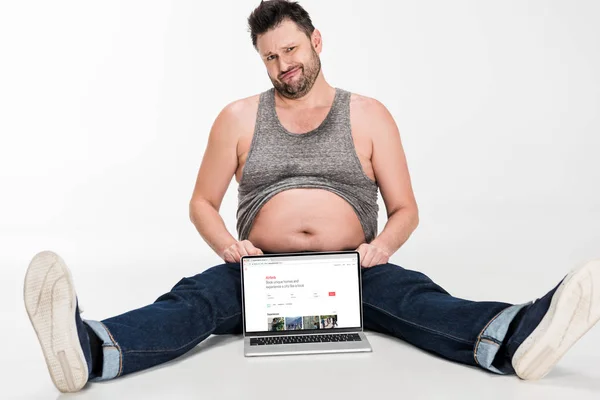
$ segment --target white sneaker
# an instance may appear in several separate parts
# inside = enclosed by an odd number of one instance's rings
[[[589,261],[574,269],[566,275],[554,293],[550,292],[532,305],[529,311],[524,314],[524,321],[520,324],[524,327],[521,332],[515,332],[523,340],[515,352],[511,361],[516,374],[522,379],[532,380],[544,377],[554,366],[572,345],[584,335],[600,318],[600,259]]]
[[[91,363],[91,353],[88,334],[79,315],[80,312],[71,274],[64,262],[56,253],[49,251],[42,251],[34,256],[29,265],[24,280],[24,297],[25,307],[42,349],[48,369],[54,384],[62,392],[75,392],[83,388],[88,380]]]

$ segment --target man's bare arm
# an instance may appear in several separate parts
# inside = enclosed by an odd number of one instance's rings
[[[391,114],[383,104],[373,98],[365,102],[365,120],[369,123],[373,133],[373,144],[372,163],[381,194],[386,207],[388,219],[383,231],[370,243],[387,251],[390,256],[400,248],[408,239],[419,223],[418,208],[412,186],[406,158],[398,128]]]
[[[226,106],[217,117],[211,129],[206,147],[199,170],[189,207],[189,213],[190,219],[205,242],[222,258],[225,249],[238,241],[228,231],[222,218],[218,212],[223,198],[238,167],[237,150],[238,135],[240,131],[238,118],[236,116],[240,106],[237,101]]]

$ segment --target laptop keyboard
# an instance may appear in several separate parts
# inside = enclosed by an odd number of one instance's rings
[[[347,334],[323,334],[309,335],[287,336],[274,336],[268,337],[250,338],[250,345],[269,345],[292,344],[312,343],[331,342],[338,342],[361,341],[362,339],[358,333],[351,333]]]

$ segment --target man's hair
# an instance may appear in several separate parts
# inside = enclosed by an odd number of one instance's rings
[[[267,1],[261,0],[260,5],[253,10],[248,19],[248,24],[253,45],[257,51],[257,36],[262,34],[278,26],[283,20],[288,19],[294,22],[298,27],[302,31],[306,34],[309,39],[315,29],[309,15],[297,1],[279,0],[271,0]]]

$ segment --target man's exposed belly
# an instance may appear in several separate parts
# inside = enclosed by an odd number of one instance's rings
[[[286,190],[275,195],[260,209],[252,225],[248,238],[256,247],[266,252],[270,252],[327,251],[354,250],[365,241],[365,235],[358,216],[350,204],[336,194],[325,189],[309,188],[295,188]],[[376,180],[371,160],[372,154],[372,142],[369,131],[362,126],[367,126],[360,118],[359,108],[351,112],[352,135],[355,148],[364,172],[371,179]],[[247,131],[240,134],[237,147],[238,167],[235,176],[239,185],[251,145],[258,103],[258,95],[251,100],[252,107],[247,107],[245,113],[238,114],[240,118],[246,118]],[[291,124],[295,131],[304,129]],[[318,125],[315,121],[314,126]]]
[[[277,253],[283,252],[355,250],[365,239],[363,229],[359,219],[352,206],[339,196],[324,189],[310,188],[294,188],[279,193],[272,197],[259,211],[253,223],[248,238],[253,245],[265,252]]]

